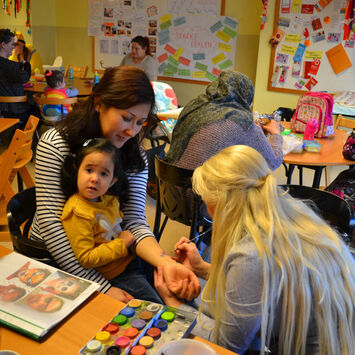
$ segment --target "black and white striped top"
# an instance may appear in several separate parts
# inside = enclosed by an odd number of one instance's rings
[[[60,180],[60,171],[65,158],[70,152],[69,146],[55,128],[45,132],[42,136],[36,151],[36,159],[35,180],[37,209],[31,229],[31,238],[44,240],[47,247],[51,254],[62,270],[101,284],[100,292],[105,292],[110,288],[110,284],[103,276],[93,269],[87,269],[80,265],[73,252],[62,225],[60,219],[66,199],[61,189]],[[121,209],[124,214],[122,227],[131,231],[136,238],[136,243],[153,234],[146,220],[145,211],[146,188],[148,173],[148,165],[146,155],[143,149],[140,150],[147,167],[141,172],[128,174],[129,186],[129,195],[127,203],[121,203]]]

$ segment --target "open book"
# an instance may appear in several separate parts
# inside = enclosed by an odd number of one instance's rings
[[[13,252],[0,258],[0,323],[39,341],[48,331],[62,320],[87,299],[93,292],[99,288],[99,284],[72,275],[55,268],[22,255],[15,252]]]

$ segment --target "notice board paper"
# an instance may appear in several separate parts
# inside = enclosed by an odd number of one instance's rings
[[[353,65],[352,64],[342,44],[341,43],[327,51],[326,52],[327,57],[335,73],[338,74],[343,71],[351,67]]]

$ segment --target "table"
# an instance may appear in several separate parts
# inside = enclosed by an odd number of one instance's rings
[[[315,139],[322,145],[320,153],[305,152],[301,153],[289,153],[283,157],[283,163],[306,166],[311,166],[315,171],[312,187],[319,188],[322,171],[326,166],[343,166],[355,164],[355,161],[346,160],[342,154],[342,150],[347,138],[349,135],[348,131],[340,129],[336,129],[334,135],[325,138]],[[290,124],[289,122],[283,122],[282,124],[287,128],[289,128]],[[291,172],[292,174],[293,168]]]
[[[71,80],[66,79],[66,86],[67,88],[73,85],[74,87],[78,89],[79,92],[78,97],[81,97],[88,96],[91,94],[94,84],[89,84],[87,83],[88,79],[73,78],[75,79]],[[27,92],[32,93],[44,93],[45,88],[47,87],[47,83],[45,81],[43,82],[33,82],[33,86],[31,87],[26,87],[23,89]]]
[[[0,133],[4,131],[18,123],[20,120],[16,118],[0,118]]]
[[[77,310],[48,334],[44,341],[40,342],[33,340],[11,330],[0,326],[0,349],[4,349],[16,351],[22,355],[45,354],[55,355],[72,354],[78,354],[79,350],[109,321],[126,305],[116,300],[111,297],[101,293],[97,292],[92,296]],[[210,345],[219,355],[235,355],[235,353],[197,337],[194,338]],[[0,246],[0,257],[12,252],[4,247]]]

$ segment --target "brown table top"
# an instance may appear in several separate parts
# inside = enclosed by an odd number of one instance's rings
[[[92,93],[93,84],[88,84],[87,81],[88,79],[73,78],[75,79],[71,80],[66,79],[66,87],[68,88],[72,86],[73,86],[78,89],[79,93],[78,96],[88,96]],[[45,81],[43,82],[32,82],[33,86],[31,87],[24,88],[25,92],[39,93],[43,93],[47,85]]]
[[[289,164],[293,164],[317,166],[335,166],[350,165],[355,164],[355,161],[346,160],[342,154],[342,150],[348,136],[349,136],[349,132],[345,130],[341,129],[336,129],[334,135],[325,138],[315,139],[322,145],[319,153],[309,152],[305,151],[301,153],[290,153],[284,156],[283,162]],[[290,124],[289,122],[283,122],[282,124],[287,128],[289,128]]]
[[[16,351],[22,355],[45,354],[55,355],[70,354],[78,354],[79,350],[107,323],[126,305],[116,300],[111,297],[101,293],[97,292],[87,300],[80,308],[75,311],[65,320],[58,325],[55,329],[50,332],[48,337],[42,342],[38,342],[4,327],[0,325],[0,349],[4,349]],[[235,353],[197,337],[192,338],[206,343],[214,349],[218,354],[225,355],[235,355]],[[0,257],[12,252],[4,247],[0,246]]]
[[[13,126],[20,121],[19,119],[15,118],[0,118],[0,133],[4,131]]]

